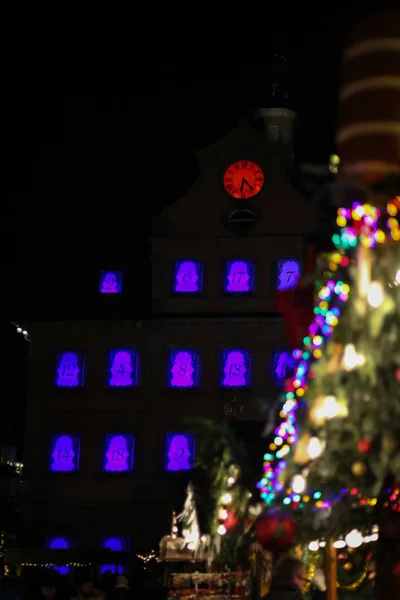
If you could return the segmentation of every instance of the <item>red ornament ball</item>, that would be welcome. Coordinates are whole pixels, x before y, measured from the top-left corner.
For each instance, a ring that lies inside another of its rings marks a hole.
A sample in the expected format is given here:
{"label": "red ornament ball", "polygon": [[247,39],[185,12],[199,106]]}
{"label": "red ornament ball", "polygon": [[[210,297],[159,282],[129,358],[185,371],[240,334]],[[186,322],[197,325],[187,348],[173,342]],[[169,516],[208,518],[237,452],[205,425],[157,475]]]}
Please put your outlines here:
{"label": "red ornament ball", "polygon": [[227,531],[229,531],[235,528],[238,524],[239,520],[236,515],[235,511],[228,511],[228,515],[226,519],[224,521],[224,525]]}
{"label": "red ornament ball", "polygon": [[263,548],[272,552],[284,552],[290,549],[293,544],[297,528],[296,524],[291,517],[281,511],[272,511],[260,516],[255,523],[255,533],[257,541],[263,546]]}
{"label": "red ornament ball", "polygon": [[364,454],[368,453],[372,451],[373,445],[372,441],[365,439],[361,439],[358,443],[357,447],[359,452],[363,453]]}
{"label": "red ornament ball", "polygon": [[395,378],[397,382],[400,382],[400,367],[395,370]]}

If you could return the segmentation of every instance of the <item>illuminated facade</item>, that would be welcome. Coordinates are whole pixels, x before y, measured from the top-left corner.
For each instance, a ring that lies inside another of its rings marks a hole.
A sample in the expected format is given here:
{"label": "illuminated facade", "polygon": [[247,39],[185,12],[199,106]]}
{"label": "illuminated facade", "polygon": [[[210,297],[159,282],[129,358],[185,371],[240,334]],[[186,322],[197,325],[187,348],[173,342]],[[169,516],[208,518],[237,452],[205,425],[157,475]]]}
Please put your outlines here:
{"label": "illuminated facade", "polygon": [[[60,548],[94,545],[119,551],[157,541],[169,528],[172,509],[181,503],[182,482],[187,483],[196,458],[197,441],[185,428],[186,418],[195,416],[211,419],[239,418],[249,421],[265,421],[265,414],[260,413],[260,397],[266,404],[276,398],[277,387],[291,373],[291,350],[285,347],[283,323],[275,308],[276,294],[294,285],[303,273],[307,259],[307,236],[315,234],[317,217],[314,207],[289,182],[281,149],[290,146],[290,115],[265,111],[260,114],[277,128],[272,141],[244,122],[218,143],[197,153],[200,174],[196,183],[181,199],[167,207],[153,222],[152,255],[152,314],[148,319],[29,324],[29,331],[34,343],[31,357],[25,461],[34,483],[25,518],[37,532],[36,544]],[[98,273],[98,296],[110,306],[131,289],[127,274],[117,265]],[[149,540],[149,522],[155,536]]]}

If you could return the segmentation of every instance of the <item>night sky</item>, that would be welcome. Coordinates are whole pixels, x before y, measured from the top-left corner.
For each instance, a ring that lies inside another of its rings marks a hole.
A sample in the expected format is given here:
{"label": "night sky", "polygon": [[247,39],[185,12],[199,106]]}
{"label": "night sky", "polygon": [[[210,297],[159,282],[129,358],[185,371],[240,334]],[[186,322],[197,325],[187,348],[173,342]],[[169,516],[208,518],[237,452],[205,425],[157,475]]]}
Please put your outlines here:
{"label": "night sky", "polygon": [[[180,197],[194,182],[198,171],[194,151],[219,139],[231,130],[240,119],[254,108],[267,105],[271,87],[271,57],[277,48],[287,55],[291,105],[298,115],[297,160],[325,163],[333,150],[340,58],[344,34],[360,6],[358,2],[345,15],[339,7],[325,4],[319,9],[291,9],[290,21],[283,15],[265,21],[264,37],[253,47],[228,31],[227,43],[221,39],[217,50],[192,43],[173,52],[157,50],[155,59],[131,56],[110,65],[127,85],[122,89],[79,87],[60,90],[52,85],[51,75],[61,67],[53,63],[43,88],[32,74],[33,86],[24,85],[23,74],[16,70],[18,82],[8,87],[5,113],[7,160],[5,166],[6,199],[3,226],[3,296],[5,304],[2,326],[3,339],[13,348],[9,358],[12,365],[25,347],[9,321],[94,318],[114,316],[136,317],[145,315],[148,309],[149,283],[148,254],[149,221],[162,207]],[[117,312],[102,305],[97,290],[100,268],[121,268],[126,274],[125,293]],[[93,53],[79,64],[83,72],[111,68]],[[113,117],[112,107],[119,104],[119,118]]]}

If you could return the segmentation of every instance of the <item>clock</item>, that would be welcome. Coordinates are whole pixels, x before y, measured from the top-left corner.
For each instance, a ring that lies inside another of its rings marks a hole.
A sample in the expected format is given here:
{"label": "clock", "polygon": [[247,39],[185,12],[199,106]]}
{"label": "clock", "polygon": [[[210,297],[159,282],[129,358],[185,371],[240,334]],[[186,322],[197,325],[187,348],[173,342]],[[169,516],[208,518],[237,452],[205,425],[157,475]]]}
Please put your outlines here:
{"label": "clock", "polygon": [[233,197],[239,199],[247,199],[253,197],[261,191],[264,183],[264,175],[262,170],[257,164],[252,161],[246,160],[240,160],[231,164],[225,171],[223,179],[225,190]]}

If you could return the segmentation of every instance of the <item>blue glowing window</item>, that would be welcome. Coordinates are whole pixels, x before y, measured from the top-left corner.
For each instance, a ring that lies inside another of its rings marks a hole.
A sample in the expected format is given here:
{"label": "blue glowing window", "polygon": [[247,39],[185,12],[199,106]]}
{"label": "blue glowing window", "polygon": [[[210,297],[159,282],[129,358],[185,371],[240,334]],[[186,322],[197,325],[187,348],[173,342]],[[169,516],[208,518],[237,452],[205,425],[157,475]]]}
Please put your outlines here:
{"label": "blue glowing window", "polygon": [[107,386],[115,388],[127,388],[137,386],[138,378],[138,353],[132,349],[113,349],[108,352],[107,371]]}
{"label": "blue glowing window", "polygon": [[170,433],[166,436],[165,459],[165,467],[166,471],[173,472],[189,470],[194,467],[195,453],[195,440],[194,435],[182,433]]}
{"label": "blue glowing window", "polygon": [[251,354],[249,350],[239,349],[226,349],[222,351],[221,374],[220,381],[221,387],[228,388],[232,387],[237,388],[246,387],[250,387],[251,369]]}

